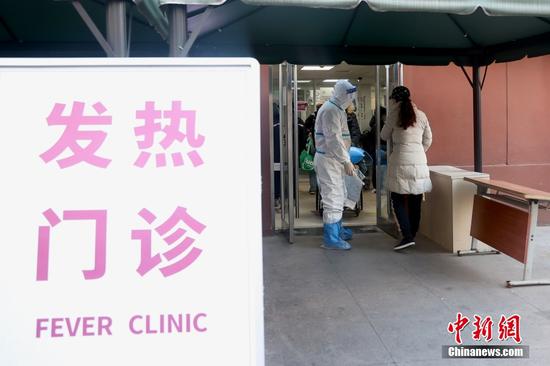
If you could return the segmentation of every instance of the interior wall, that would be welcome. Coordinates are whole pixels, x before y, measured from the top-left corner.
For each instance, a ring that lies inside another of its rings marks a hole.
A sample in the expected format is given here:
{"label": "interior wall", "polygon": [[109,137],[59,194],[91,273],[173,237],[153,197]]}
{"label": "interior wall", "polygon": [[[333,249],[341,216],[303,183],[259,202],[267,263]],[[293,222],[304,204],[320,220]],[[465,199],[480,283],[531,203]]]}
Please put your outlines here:
{"label": "interior wall", "polygon": [[362,132],[368,128],[369,122],[373,114],[371,103],[371,85],[365,83],[361,83],[358,87],[357,103],[358,105],[357,115],[359,124]]}
{"label": "interior wall", "polygon": [[[301,67],[298,68],[298,80],[307,80],[310,82],[299,83],[299,88],[307,93],[308,98],[302,98],[307,99],[310,104],[305,115],[307,118],[314,110],[314,104],[328,100],[332,93],[334,82],[325,82],[322,80],[331,79],[347,79],[353,84],[357,86],[357,96],[356,113],[361,131],[368,129],[369,122],[373,114],[374,106],[373,102],[375,82],[375,66],[337,65],[334,70],[340,69],[337,72],[327,71],[316,72],[315,77],[312,77],[311,71],[301,71]],[[312,90],[314,85],[316,86],[315,101],[313,99],[313,94]],[[381,70],[381,74],[382,80],[385,72]]]}

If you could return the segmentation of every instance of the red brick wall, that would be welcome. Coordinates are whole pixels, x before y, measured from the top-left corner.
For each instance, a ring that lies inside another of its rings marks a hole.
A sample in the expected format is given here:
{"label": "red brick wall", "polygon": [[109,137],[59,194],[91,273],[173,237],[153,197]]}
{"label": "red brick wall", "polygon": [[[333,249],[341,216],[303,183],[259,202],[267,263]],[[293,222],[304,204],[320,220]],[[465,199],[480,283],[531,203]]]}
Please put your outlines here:
{"label": "red brick wall", "polygon": [[[485,169],[492,177],[544,190],[550,191],[550,57],[542,57],[505,64],[495,64],[490,66],[488,70],[482,98],[483,114],[483,161]],[[405,67],[405,83],[411,90],[412,96],[419,108],[425,111],[430,121],[434,135],[434,142],[428,154],[429,164],[434,165],[452,165],[473,168],[473,113],[471,88],[460,68],[455,66],[445,67]]]}

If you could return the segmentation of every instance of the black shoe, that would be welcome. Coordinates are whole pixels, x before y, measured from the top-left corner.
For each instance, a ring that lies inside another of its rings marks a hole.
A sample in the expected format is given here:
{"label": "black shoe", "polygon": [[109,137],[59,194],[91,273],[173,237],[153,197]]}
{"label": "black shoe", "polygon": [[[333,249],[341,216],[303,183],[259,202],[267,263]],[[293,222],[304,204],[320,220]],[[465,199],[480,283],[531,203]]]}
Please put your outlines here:
{"label": "black shoe", "polygon": [[408,239],[402,239],[400,243],[393,247],[394,251],[398,251],[404,249],[408,247],[414,246],[415,244],[414,240]]}

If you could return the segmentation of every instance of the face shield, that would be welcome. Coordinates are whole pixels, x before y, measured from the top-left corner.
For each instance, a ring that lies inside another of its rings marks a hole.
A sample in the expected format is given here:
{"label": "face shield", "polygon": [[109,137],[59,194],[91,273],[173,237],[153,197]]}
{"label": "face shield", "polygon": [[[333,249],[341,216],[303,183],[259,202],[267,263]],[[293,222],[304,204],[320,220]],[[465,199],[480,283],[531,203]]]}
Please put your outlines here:
{"label": "face shield", "polygon": [[357,95],[357,88],[347,80],[340,80],[334,85],[333,95],[336,99],[342,103],[341,107],[345,109],[351,104],[355,103]]}

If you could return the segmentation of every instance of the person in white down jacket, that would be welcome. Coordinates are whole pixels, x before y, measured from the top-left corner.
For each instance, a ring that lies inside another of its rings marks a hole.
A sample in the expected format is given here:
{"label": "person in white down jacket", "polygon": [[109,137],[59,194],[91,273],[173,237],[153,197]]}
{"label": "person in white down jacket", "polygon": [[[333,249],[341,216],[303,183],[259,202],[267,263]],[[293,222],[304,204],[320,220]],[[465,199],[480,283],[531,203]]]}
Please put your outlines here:
{"label": "person in white down jacket", "polygon": [[419,227],[421,215],[421,205],[423,194],[430,191],[432,187],[426,154],[432,142],[432,134],[428,120],[424,112],[418,109],[415,104],[411,101],[409,89],[403,86],[394,88],[390,97],[389,112],[386,123],[381,132],[381,138],[387,141],[392,141],[393,148],[388,160],[386,187],[391,194],[391,200],[394,213],[402,235],[402,240],[393,248],[397,251],[415,245],[415,237]]}

